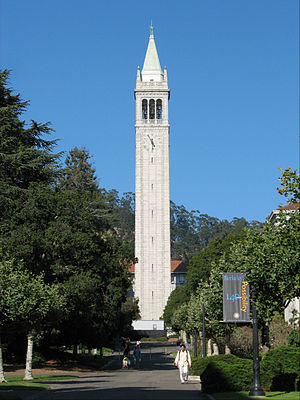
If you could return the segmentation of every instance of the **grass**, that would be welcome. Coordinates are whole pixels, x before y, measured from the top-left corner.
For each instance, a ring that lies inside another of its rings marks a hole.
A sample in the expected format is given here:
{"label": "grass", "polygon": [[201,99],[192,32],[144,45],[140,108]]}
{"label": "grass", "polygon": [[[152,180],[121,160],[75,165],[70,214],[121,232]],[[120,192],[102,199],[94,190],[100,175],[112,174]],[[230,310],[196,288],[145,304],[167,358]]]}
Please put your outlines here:
{"label": "grass", "polygon": [[[52,380],[54,381],[58,380],[71,379],[75,377],[73,376],[65,376],[61,375],[59,376],[55,376],[51,375],[53,376],[37,376],[33,378],[35,379],[28,381],[24,381],[24,377],[10,377],[6,378],[7,382],[0,383],[0,390],[45,390],[50,388],[51,387],[47,384],[41,382]],[[2,397],[0,397],[0,400],[2,400]]]}
{"label": "grass", "polygon": [[[250,397],[248,396],[249,392],[222,392],[218,393],[214,393],[213,396],[216,400],[242,400],[255,399],[255,397]],[[266,399],[281,400],[299,400],[299,392],[265,392],[266,394]]]}

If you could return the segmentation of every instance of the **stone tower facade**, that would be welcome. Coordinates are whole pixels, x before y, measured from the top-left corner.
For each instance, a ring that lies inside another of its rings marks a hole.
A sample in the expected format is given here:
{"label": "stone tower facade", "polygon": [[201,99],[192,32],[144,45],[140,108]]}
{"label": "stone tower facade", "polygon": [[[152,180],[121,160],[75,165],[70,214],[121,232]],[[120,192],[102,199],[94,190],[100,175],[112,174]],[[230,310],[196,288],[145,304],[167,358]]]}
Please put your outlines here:
{"label": "stone tower facade", "polygon": [[136,88],[134,92],[136,103],[136,122],[135,126],[136,140],[136,165],[135,188],[135,255],[138,261],[135,267],[135,280],[134,289],[135,295],[139,300],[139,304],[142,320],[159,320],[161,317],[171,291],[170,272],[170,211],[169,188],[169,137],[168,102],[170,95],[166,67],[162,73],[156,48],[152,26],[142,72],[138,67],[136,82]]}

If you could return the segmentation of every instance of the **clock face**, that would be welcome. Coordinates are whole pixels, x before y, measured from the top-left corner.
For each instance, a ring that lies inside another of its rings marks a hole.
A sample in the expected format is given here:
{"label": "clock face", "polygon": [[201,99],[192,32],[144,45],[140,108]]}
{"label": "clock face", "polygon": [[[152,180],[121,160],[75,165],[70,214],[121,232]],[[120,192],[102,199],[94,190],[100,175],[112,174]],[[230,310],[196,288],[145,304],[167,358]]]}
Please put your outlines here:
{"label": "clock face", "polygon": [[148,151],[156,151],[154,150],[162,145],[162,138],[159,136],[147,134],[142,136],[142,146]]}

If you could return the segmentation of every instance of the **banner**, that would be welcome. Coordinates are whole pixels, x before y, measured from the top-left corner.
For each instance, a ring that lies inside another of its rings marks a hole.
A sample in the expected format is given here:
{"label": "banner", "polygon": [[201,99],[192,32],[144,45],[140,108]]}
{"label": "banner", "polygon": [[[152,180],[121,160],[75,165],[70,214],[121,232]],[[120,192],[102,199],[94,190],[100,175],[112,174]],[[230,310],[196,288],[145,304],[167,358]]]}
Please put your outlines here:
{"label": "banner", "polygon": [[250,296],[249,283],[245,275],[241,273],[223,273],[223,322],[238,322],[236,323],[250,322]]}

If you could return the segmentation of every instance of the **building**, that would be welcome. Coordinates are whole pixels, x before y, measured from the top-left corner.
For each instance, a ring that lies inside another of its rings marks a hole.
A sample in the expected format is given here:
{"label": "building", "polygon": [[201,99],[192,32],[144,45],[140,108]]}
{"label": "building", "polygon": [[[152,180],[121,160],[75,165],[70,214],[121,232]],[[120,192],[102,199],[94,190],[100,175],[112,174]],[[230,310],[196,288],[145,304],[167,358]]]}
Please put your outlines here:
{"label": "building", "polygon": [[168,103],[170,92],[168,85],[167,72],[166,68],[162,72],[154,38],[152,25],[142,72],[138,67],[134,93],[136,104],[136,122],[135,126],[136,140],[135,198],[135,255],[138,261],[135,267],[135,273],[134,294],[139,300],[141,319],[153,321],[160,319],[171,291],[170,270],[170,210],[169,187],[169,136]]}
{"label": "building", "polygon": [[[172,291],[177,288],[176,287],[185,285],[187,277],[187,267],[185,263],[183,261],[179,260],[172,260],[171,262],[170,269],[170,273],[171,291]],[[128,271],[135,276],[135,264],[131,263],[128,267]],[[133,288],[132,290],[131,288],[129,296],[134,296]]]}
{"label": "building", "polygon": [[[142,336],[160,337],[166,334],[166,328],[163,320],[148,320],[143,319],[137,320],[132,322],[132,328],[136,331]],[[187,267],[183,261],[176,260],[172,260],[170,267],[170,273],[169,277],[171,284],[171,292],[178,286],[182,286],[186,283]],[[135,264],[131,263],[128,267],[128,271],[134,275],[135,275]],[[134,292],[131,288],[129,295],[134,297]],[[151,281],[149,284],[151,285]]]}
{"label": "building", "polygon": [[185,265],[183,261],[173,260],[171,262],[171,291],[172,291],[177,288],[176,287],[185,285],[187,276],[187,266]]}
{"label": "building", "polygon": [[284,212],[288,219],[289,214],[292,214],[300,211],[300,203],[293,203],[280,207],[279,207],[275,210],[272,211],[269,217],[269,222],[270,222],[275,225],[277,225],[276,220],[279,216],[280,212]]}

